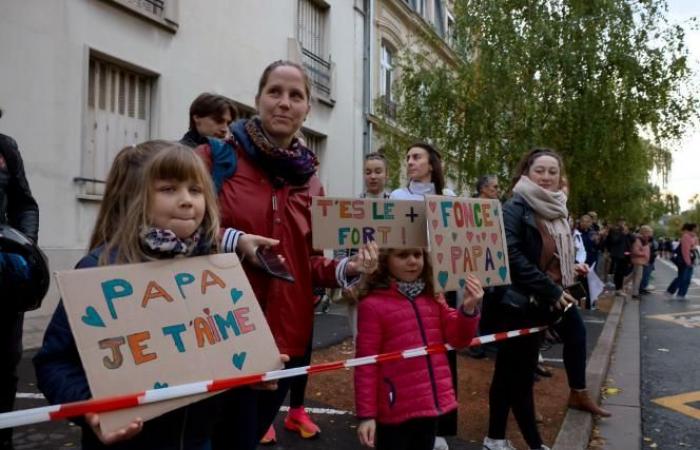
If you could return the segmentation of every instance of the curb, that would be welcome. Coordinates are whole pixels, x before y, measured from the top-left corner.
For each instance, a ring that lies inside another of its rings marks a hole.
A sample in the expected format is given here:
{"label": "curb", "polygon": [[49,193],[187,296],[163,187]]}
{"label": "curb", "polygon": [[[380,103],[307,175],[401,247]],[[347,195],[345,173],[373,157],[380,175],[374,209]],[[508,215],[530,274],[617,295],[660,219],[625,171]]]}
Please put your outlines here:
{"label": "curb", "polygon": [[[608,314],[604,327],[589,360],[587,365],[586,376],[589,393],[594,401],[599,401],[602,387],[610,365],[610,360],[627,295],[621,296],[616,295],[613,306]],[[572,409],[568,410],[551,450],[584,450],[588,448],[593,426],[593,415],[587,412]]]}

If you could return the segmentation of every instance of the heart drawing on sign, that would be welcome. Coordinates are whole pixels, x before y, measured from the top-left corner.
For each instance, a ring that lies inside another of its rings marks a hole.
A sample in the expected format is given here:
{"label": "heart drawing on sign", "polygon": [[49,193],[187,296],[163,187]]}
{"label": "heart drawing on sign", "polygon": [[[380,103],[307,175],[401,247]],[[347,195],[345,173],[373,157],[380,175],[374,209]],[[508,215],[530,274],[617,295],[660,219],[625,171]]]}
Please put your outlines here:
{"label": "heart drawing on sign", "polygon": [[89,326],[98,327],[105,327],[105,323],[96,310],[93,306],[88,306],[85,311],[85,315],[81,317],[82,322]]}
{"label": "heart drawing on sign", "polygon": [[460,278],[459,280],[459,284],[460,288],[464,288],[465,284],[466,284],[466,280],[464,278]]}
{"label": "heart drawing on sign", "polygon": [[491,282],[491,278],[490,277],[486,277],[485,282],[486,282],[486,286],[490,286]]}
{"label": "heart drawing on sign", "polygon": [[241,299],[243,295],[242,291],[235,288],[232,288],[230,292],[231,298],[234,305]]}
{"label": "heart drawing on sign", "polygon": [[438,263],[442,264],[442,262],[444,258],[444,254],[442,253],[437,253],[436,256]]}
{"label": "heart drawing on sign", "polygon": [[498,234],[496,233],[491,233],[491,240],[493,244],[497,244],[496,243],[498,239]]}
{"label": "heart drawing on sign", "polygon": [[429,202],[428,204],[431,211],[432,212],[434,213],[436,208],[436,202]]}
{"label": "heart drawing on sign", "polygon": [[501,266],[498,271],[499,275],[504,283],[507,277],[508,271],[508,270],[506,266]]}
{"label": "heart drawing on sign", "polygon": [[438,227],[439,221],[437,219],[433,219],[431,222],[434,229],[436,229]]}
{"label": "heart drawing on sign", "polygon": [[458,235],[458,233],[454,232],[452,232],[452,236],[453,242],[456,242]]}
{"label": "heart drawing on sign", "polygon": [[438,274],[438,281],[442,288],[444,289],[447,283],[449,276],[448,272],[446,271],[440,271]]}
{"label": "heart drawing on sign", "polygon": [[499,260],[503,258],[504,255],[502,251],[498,251],[497,253],[497,257]]}
{"label": "heart drawing on sign", "polygon": [[466,233],[467,239],[470,243],[471,242],[474,236],[474,233],[472,232],[468,232]]}
{"label": "heart drawing on sign", "polygon": [[443,235],[439,234],[436,234],[435,236],[435,240],[439,247],[440,245],[441,247],[444,238]]}
{"label": "heart drawing on sign", "polygon": [[170,385],[168,383],[164,382],[163,383],[159,382],[155,382],[153,388],[155,389],[159,389],[166,388]]}
{"label": "heart drawing on sign", "polygon": [[239,370],[242,370],[244,364],[246,359],[247,353],[247,352],[243,351],[245,352],[235,353],[232,357],[232,362],[235,367]]}

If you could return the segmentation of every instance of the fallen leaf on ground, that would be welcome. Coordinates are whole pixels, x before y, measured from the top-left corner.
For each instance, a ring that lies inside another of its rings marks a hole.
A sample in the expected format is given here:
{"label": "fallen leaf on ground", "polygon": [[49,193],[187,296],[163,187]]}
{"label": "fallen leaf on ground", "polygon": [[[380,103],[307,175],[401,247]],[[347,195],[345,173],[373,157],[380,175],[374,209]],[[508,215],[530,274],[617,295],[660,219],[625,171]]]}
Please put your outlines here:
{"label": "fallen leaf on ground", "polygon": [[611,395],[618,395],[622,390],[621,388],[613,387],[607,387],[603,389],[603,393],[606,395],[610,396]]}

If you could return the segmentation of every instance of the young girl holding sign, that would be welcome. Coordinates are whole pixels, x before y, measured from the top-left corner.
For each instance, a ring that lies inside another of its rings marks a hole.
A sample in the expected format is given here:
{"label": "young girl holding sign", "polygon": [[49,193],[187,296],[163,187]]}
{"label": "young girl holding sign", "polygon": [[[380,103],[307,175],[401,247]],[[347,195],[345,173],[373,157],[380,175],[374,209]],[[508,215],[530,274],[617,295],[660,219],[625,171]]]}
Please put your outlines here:
{"label": "young girl holding sign", "polygon": [[[130,193],[131,200],[123,205],[121,195],[107,195],[115,204],[103,204],[101,209],[127,205],[110,236],[103,236],[106,241],[78,262],[77,269],[117,263],[134,263],[152,260],[205,255],[216,251],[219,226],[216,202],[208,171],[200,159],[189,149],[178,144],[162,145],[162,141],[140,144],[146,151],[153,150]],[[123,429],[107,433],[101,433],[98,414],[89,414],[77,422],[83,427],[82,448],[86,450],[107,448],[114,449],[174,449],[207,450],[211,447],[210,438],[219,399],[214,397],[167,413],[145,423],[139,417]],[[60,302],[45,333],[43,346],[34,359],[39,387],[51,404],[84,400],[92,397],[64,307]],[[115,165],[126,164],[130,158],[118,158]]]}
{"label": "young girl holding sign", "polygon": [[[456,347],[466,347],[475,333],[479,318],[478,304],[483,296],[483,290],[478,279],[472,275],[468,275],[463,302],[458,309],[448,307],[442,298],[436,299],[428,257],[423,249],[393,249],[380,251],[378,270],[367,278],[359,292],[359,314],[356,356],[360,357],[387,352],[401,351],[424,346],[448,343]],[[438,416],[456,409],[458,405],[452,385],[451,375],[445,352],[421,357],[358,367],[355,372],[356,411],[361,421],[358,431],[360,443],[379,449],[406,450],[432,450],[434,445]]]}

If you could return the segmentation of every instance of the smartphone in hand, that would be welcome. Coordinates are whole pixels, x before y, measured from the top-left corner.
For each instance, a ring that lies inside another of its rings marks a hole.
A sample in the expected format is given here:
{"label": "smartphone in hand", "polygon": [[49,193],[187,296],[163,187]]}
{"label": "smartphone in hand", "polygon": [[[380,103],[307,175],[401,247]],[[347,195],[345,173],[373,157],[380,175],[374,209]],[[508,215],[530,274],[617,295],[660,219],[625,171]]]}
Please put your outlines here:
{"label": "smartphone in hand", "polygon": [[256,250],[256,255],[262,269],[271,276],[284,280],[291,283],[295,282],[295,278],[291,274],[286,264],[281,261],[278,254],[270,247],[259,246]]}

